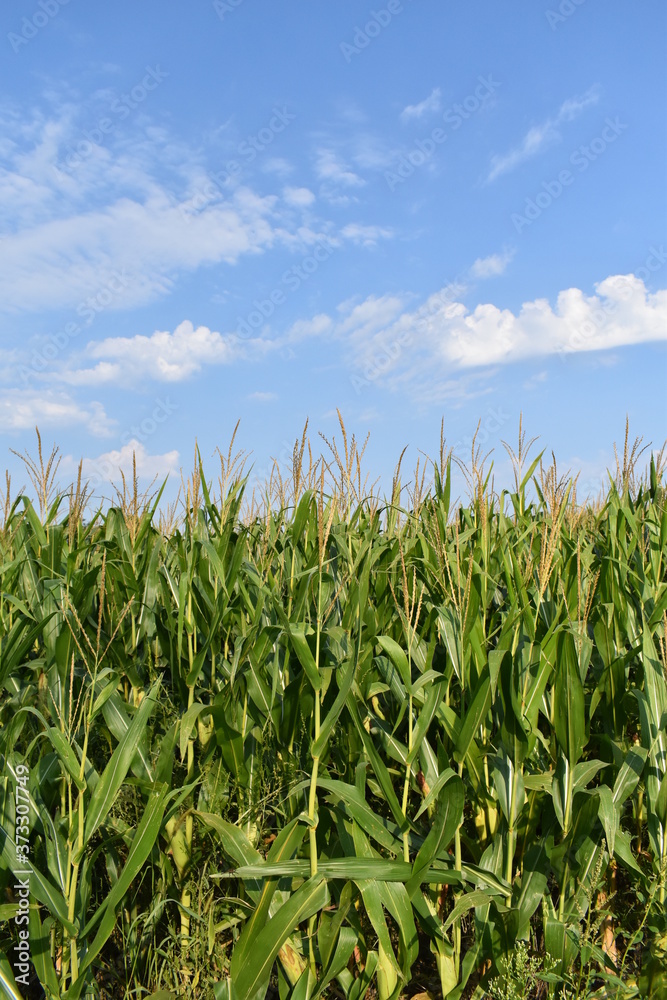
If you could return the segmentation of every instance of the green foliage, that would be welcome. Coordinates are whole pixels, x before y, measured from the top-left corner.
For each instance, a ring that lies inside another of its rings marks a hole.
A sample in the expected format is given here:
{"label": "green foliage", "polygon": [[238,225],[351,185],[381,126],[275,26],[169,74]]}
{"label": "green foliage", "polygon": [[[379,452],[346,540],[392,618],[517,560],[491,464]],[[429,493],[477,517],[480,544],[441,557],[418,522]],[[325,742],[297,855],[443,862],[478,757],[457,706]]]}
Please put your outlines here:
{"label": "green foliage", "polygon": [[[0,945],[6,956],[17,941],[15,871],[29,871],[31,952],[34,974],[50,997],[179,995],[257,1000],[274,988],[283,1000],[409,996],[417,979],[447,998],[616,997],[665,996],[667,832],[667,513],[661,474],[654,461],[645,482],[624,465],[603,501],[579,506],[572,484],[518,450],[515,491],[497,496],[474,451],[469,506],[451,507],[451,460],[443,447],[432,491],[414,488],[409,510],[401,510],[399,473],[385,507],[360,481],[359,448],[340,422],[344,445],[330,444],[330,459],[303,467],[305,435],[295,448],[291,478],[273,477],[264,508],[243,512],[245,481],[227,456],[217,499],[198,458],[186,484],[182,521],[156,522],[158,500],[124,484],[116,505],[84,522],[81,483],[63,521],[50,478],[42,483],[40,517],[27,500],[6,504],[0,542]],[[10,963],[0,953],[0,992],[20,997]]]}

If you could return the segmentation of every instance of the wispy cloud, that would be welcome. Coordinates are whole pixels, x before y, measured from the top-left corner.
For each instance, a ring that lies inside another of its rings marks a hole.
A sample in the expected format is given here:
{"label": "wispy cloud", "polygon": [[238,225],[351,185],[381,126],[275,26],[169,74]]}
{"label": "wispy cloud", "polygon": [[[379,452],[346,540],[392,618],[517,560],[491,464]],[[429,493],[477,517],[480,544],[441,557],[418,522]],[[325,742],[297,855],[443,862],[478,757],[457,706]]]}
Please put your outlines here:
{"label": "wispy cloud", "polygon": [[[236,263],[244,254],[262,252],[282,240],[282,233],[289,229],[289,220],[280,218],[277,197],[261,197],[241,182],[232,189],[225,189],[201,212],[188,211],[189,200],[200,188],[207,175],[196,155],[159,128],[126,137],[119,149],[95,146],[74,173],[61,168],[64,152],[75,139],[67,105],[58,105],[50,118],[40,111],[27,120],[2,119],[8,135],[0,178],[0,228],[5,238],[0,241],[0,309],[10,313],[55,308],[85,309],[86,298],[97,296],[118,271],[128,277],[104,305],[111,310],[144,304],[170,290],[170,280],[180,273],[211,263]],[[179,163],[173,162],[177,146]]]}
{"label": "wispy cloud", "polygon": [[329,148],[319,148],[316,155],[316,171],[321,180],[330,182],[347,187],[361,187],[367,182],[346,165],[335,151]]}
{"label": "wispy cloud", "polygon": [[369,247],[375,246],[380,239],[390,239],[393,235],[393,231],[391,228],[374,225],[364,225],[356,223],[350,223],[341,229],[341,235],[353,243]]}
{"label": "wispy cloud", "polygon": [[324,314],[320,314],[309,320],[298,320],[291,326],[286,335],[289,342],[296,342],[321,336],[332,330],[334,325],[332,318]]}
{"label": "wispy cloud", "polygon": [[[128,135],[117,145],[94,146],[75,171],[62,170],[63,156],[76,138],[70,106],[61,103],[48,112],[36,112],[30,119],[13,114],[1,118],[7,134],[2,150],[4,165],[0,178],[0,312],[15,313],[67,308],[87,321],[102,309],[111,311],[142,306],[169,293],[181,275],[215,264],[234,265],[245,256],[268,252],[276,247],[296,248],[308,242],[309,232],[293,209],[312,208],[316,195],[307,187],[292,185],[283,188],[282,196],[259,194],[249,179],[240,174],[231,181],[214,181],[199,151],[186,148],[165,129],[147,125],[142,131]],[[318,173],[332,196],[353,190],[366,183],[332,149],[320,149]],[[319,219],[316,229],[333,229],[332,224]],[[359,243],[358,233],[349,237]],[[313,242],[321,233],[312,232]]]}
{"label": "wispy cloud", "polygon": [[500,253],[493,254],[483,258],[478,258],[473,264],[470,269],[470,274],[472,278],[483,279],[498,276],[504,273],[515,254],[515,249],[511,248]]}
{"label": "wispy cloud", "polygon": [[274,401],[278,399],[278,395],[273,392],[267,392],[257,391],[249,394],[248,399],[262,403],[266,403]]}
{"label": "wispy cloud", "polygon": [[400,120],[404,123],[423,118],[429,114],[436,113],[441,109],[441,91],[439,87],[435,87],[429,95],[429,96],[419,103],[414,105],[409,105],[404,108],[400,115]]}
{"label": "wispy cloud", "polygon": [[494,156],[491,161],[491,168],[487,178],[487,183],[491,182],[503,174],[510,172],[527,160],[537,155],[553,144],[561,140],[560,125],[572,121],[600,99],[599,89],[595,85],[583,94],[566,100],[558,110],[557,114],[530,128],[520,143],[505,154]]}

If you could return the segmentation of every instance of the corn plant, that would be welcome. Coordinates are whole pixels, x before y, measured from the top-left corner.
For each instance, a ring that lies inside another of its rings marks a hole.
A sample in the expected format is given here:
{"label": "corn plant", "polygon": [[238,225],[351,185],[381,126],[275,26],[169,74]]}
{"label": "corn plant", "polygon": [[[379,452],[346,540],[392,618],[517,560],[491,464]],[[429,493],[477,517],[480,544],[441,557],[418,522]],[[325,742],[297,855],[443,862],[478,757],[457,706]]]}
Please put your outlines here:
{"label": "corn plant", "polygon": [[0,994],[22,996],[11,957],[22,907],[14,872],[28,871],[31,976],[50,997],[97,997],[103,985],[119,996],[177,995],[256,1000],[276,986],[282,998],[363,997],[372,989],[384,1000],[412,994],[415,977],[446,998],[508,996],[522,983],[561,996],[665,996],[667,831],[667,509],[661,455],[639,476],[640,443],[625,446],[604,498],[579,504],[574,480],[535,455],[520,425],[512,489],[495,493],[490,462],[475,444],[463,473],[470,501],[452,503],[456,467],[443,436],[429,487],[422,466],[406,490],[399,463],[386,501],[366,484],[360,447],[339,416],[341,432],[315,457],[305,427],[286,473],[275,466],[262,500],[248,496],[243,453],[222,452],[219,484],[209,481],[198,449],[191,475],[182,481],[180,513],[159,511],[163,489],[141,491],[135,469],[107,508],[89,511],[83,478],[67,490],[57,488],[57,449],[24,458],[40,511],[23,492],[13,498],[8,477],[1,507],[0,561]]}

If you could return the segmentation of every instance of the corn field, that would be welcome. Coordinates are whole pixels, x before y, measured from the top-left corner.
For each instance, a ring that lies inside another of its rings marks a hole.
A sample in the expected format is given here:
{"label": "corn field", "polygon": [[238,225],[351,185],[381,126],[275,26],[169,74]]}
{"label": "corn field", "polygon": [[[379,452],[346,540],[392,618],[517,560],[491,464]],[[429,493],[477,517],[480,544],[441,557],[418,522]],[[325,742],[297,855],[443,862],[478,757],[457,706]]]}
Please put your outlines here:
{"label": "corn field", "polygon": [[295,445],[291,469],[274,471],[263,492],[250,496],[243,455],[220,453],[220,476],[210,479],[198,451],[175,508],[123,478],[112,502],[94,512],[81,478],[65,492],[56,488],[57,455],[24,458],[37,503],[6,485],[0,543],[0,994],[7,998],[186,997],[221,1000],[369,998],[667,997],[667,503],[661,454],[640,477],[635,471],[641,448],[626,445],[604,497],[578,502],[575,481],[532,452],[520,428],[512,488],[496,493],[489,462],[473,444],[465,502],[452,500],[456,463],[442,438],[440,454],[403,484],[399,462],[389,498],[383,498],[362,479],[363,449],[341,421],[340,432],[315,459],[306,431]]}

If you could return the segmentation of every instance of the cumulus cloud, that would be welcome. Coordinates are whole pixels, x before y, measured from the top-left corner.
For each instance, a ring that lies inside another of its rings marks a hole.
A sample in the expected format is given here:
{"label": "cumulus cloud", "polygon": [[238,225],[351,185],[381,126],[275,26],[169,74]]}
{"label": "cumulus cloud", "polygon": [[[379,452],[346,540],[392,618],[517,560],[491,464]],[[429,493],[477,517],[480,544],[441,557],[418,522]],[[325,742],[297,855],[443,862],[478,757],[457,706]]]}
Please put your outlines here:
{"label": "cumulus cloud", "polygon": [[148,379],[160,382],[180,382],[201,371],[205,365],[229,364],[253,351],[267,349],[267,343],[259,340],[244,342],[234,335],[223,335],[204,326],[195,327],[187,319],[177,326],[173,333],[166,331],[156,331],[151,336],[114,337],[91,343],[87,346],[86,355],[99,361],[91,367],[68,368],[59,372],[57,377],[71,385],[125,384]]}
{"label": "cumulus cloud", "polygon": [[554,307],[544,298],[524,303],[517,313],[490,303],[479,304],[473,310],[445,295],[435,294],[419,309],[411,313],[403,313],[394,324],[373,337],[369,343],[361,345],[360,355],[370,352],[384,341],[398,338],[399,334],[413,345],[410,354],[423,355],[429,365],[462,368],[480,367],[512,362],[532,357],[605,350],[652,341],[667,340],[667,290],[649,293],[642,280],[632,275],[609,277],[595,286],[595,295],[586,295],[581,289],[571,288],[559,293]]}
{"label": "cumulus cloud", "polygon": [[501,175],[511,171],[527,160],[537,155],[549,146],[559,141],[561,137],[559,126],[575,119],[588,108],[598,102],[600,94],[597,87],[592,87],[585,94],[565,100],[555,115],[530,128],[519,144],[504,154],[492,157],[490,172],[487,177],[487,182],[491,182]]}
{"label": "cumulus cloud", "polygon": [[[339,342],[356,377],[363,382],[382,378],[392,388],[403,386],[424,401],[433,398],[432,384],[453,387],[452,373],[470,371],[473,381],[500,365],[538,357],[548,358],[582,352],[602,351],[654,341],[667,341],[667,289],[650,294],[642,280],[633,275],[616,275],[598,283],[592,296],[575,287],[560,292],[554,305],[542,297],[525,303],[516,312],[483,302],[472,309],[456,299],[451,286],[441,289],[413,311],[405,308],[405,300],[397,296],[368,297],[365,301],[342,303],[338,319],[320,315],[310,329],[311,336],[322,335]],[[469,394],[468,382],[463,389]]]}
{"label": "cumulus cloud", "polygon": [[162,454],[150,454],[144,444],[133,438],[117,450],[111,450],[101,454],[94,458],[83,458],[82,476],[94,484],[102,481],[109,482],[119,479],[121,470],[127,476],[132,476],[133,460],[136,460],[137,475],[142,478],[163,478],[167,475],[179,472],[179,452],[175,450]]}
{"label": "cumulus cloud", "polygon": [[441,91],[439,87],[435,87],[429,95],[429,96],[419,103],[414,105],[409,105],[404,108],[400,115],[400,120],[405,123],[416,119],[420,119],[429,114],[438,112],[441,107]]}
{"label": "cumulus cloud", "polygon": [[102,405],[98,401],[82,405],[66,393],[41,389],[37,391],[29,389],[8,389],[0,392],[0,432],[28,430],[38,426],[42,428],[55,428],[85,426],[94,436],[107,436],[112,433],[115,423],[107,415]]}

